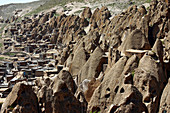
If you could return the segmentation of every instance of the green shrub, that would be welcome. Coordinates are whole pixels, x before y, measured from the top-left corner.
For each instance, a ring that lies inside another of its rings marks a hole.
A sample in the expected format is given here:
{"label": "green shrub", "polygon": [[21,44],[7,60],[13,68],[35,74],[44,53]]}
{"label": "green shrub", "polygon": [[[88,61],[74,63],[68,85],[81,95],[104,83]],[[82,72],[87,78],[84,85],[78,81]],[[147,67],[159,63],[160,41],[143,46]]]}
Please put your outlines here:
{"label": "green shrub", "polygon": [[0,57],[0,61],[4,60],[4,57]]}
{"label": "green shrub", "polygon": [[147,3],[150,3],[152,1],[150,0],[146,0]]}
{"label": "green shrub", "polygon": [[1,44],[0,42],[0,49],[3,45],[2,42]]}
{"label": "green shrub", "polygon": [[134,69],[131,73],[131,74],[133,78],[135,74],[135,70]]}
{"label": "green shrub", "polygon": [[8,53],[3,54],[5,55],[12,56],[16,55],[16,53],[6,52]]}

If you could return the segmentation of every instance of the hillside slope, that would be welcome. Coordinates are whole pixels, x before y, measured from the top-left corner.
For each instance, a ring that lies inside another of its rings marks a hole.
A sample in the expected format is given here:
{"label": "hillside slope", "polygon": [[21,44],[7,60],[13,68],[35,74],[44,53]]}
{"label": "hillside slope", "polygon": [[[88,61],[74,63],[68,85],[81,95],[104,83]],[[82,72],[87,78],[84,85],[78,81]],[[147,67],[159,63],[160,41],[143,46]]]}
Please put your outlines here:
{"label": "hillside slope", "polygon": [[[2,97],[7,99],[2,101],[1,113],[11,112],[16,113],[25,113],[29,112],[40,113],[124,113],[170,113],[170,104],[169,100],[170,94],[170,19],[170,0],[153,0],[147,8],[146,5],[134,5],[142,2],[136,2],[125,0],[123,1],[95,1],[93,2],[89,1],[81,3],[76,2],[68,3],[63,6],[58,5],[52,9],[38,10],[44,12],[39,14],[22,18],[22,21],[17,21],[13,18],[7,22],[2,34],[4,38],[3,39],[4,50],[0,57],[4,61],[0,62],[1,76],[0,86],[6,84],[5,95],[2,91]],[[41,6],[46,7],[45,4]]]}
{"label": "hillside slope", "polygon": [[37,8],[41,6],[39,5],[42,5],[46,2],[44,1],[34,1],[36,2],[26,3],[20,3],[12,4],[4,5],[0,6],[0,17],[4,17],[2,18],[6,19],[14,15],[17,9],[18,10],[22,10],[23,13],[27,13],[31,11],[36,9]]}
{"label": "hillside slope", "polygon": [[[15,15],[16,11],[22,10],[19,14],[18,16],[29,16],[33,14],[36,14],[43,11],[48,10],[52,8],[61,7],[59,8],[68,9],[65,6],[66,4],[78,2],[84,4],[81,4],[81,7],[86,7],[88,3],[89,5],[90,3],[91,8],[94,8],[103,6],[103,5],[108,7],[110,10],[110,8],[115,9],[113,12],[119,11],[119,13],[131,5],[135,5],[133,4],[140,5],[151,1],[147,0],[140,0],[142,1],[136,0],[40,0],[38,1],[37,1],[29,3],[20,3],[4,5],[0,6],[0,17],[4,18],[5,19],[9,18],[14,15]],[[73,9],[72,7],[71,9]]]}

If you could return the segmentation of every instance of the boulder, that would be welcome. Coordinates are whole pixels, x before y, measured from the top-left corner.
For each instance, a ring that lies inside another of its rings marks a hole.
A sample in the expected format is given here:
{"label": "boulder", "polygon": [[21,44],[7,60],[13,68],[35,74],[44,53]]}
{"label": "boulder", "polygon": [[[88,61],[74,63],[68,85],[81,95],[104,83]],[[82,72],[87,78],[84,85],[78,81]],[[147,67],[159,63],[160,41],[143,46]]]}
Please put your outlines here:
{"label": "boulder", "polygon": [[72,77],[72,76],[69,71],[68,71],[64,69],[61,71],[60,72],[58,76],[59,78],[65,82],[69,90],[74,94],[76,92],[77,88],[77,87]]}
{"label": "boulder", "polygon": [[52,101],[53,97],[52,99],[53,91],[50,87],[46,86],[44,86],[38,91],[37,98],[38,96],[38,101],[41,106],[40,105],[41,110],[46,112],[47,113],[51,113],[52,111]]}
{"label": "boulder", "polygon": [[80,21],[80,28],[83,27],[87,27],[89,24],[88,20],[85,18],[81,18]]}
{"label": "boulder", "polygon": [[123,85],[119,88],[118,92],[114,98],[114,102],[109,107],[108,113],[121,113],[119,112],[126,113],[134,113],[138,112],[140,113],[144,112],[146,113],[148,112],[146,107],[142,102],[142,95],[138,90],[137,88],[132,85],[128,84],[124,85]]}
{"label": "boulder", "polygon": [[53,33],[50,39],[51,44],[56,44],[57,42],[58,37],[59,33]]}
{"label": "boulder", "polygon": [[70,47],[68,46],[64,48],[62,53],[61,56],[61,62],[59,62],[63,65],[69,56],[70,52]]}
{"label": "boulder", "polygon": [[48,19],[49,16],[50,15],[46,14],[44,16],[40,18],[39,23],[39,24],[43,24],[47,22],[45,21],[48,21],[49,17]]}
{"label": "boulder", "polygon": [[82,102],[79,101],[74,95],[74,94],[76,90],[77,89],[75,84],[70,73],[68,71],[64,70],[62,70],[58,75],[52,78],[52,80],[46,79],[44,81],[42,86],[38,92],[38,100],[40,105],[41,111],[41,112],[50,113],[79,113],[80,111],[83,113],[86,111],[86,103]]}
{"label": "boulder", "polygon": [[161,97],[159,111],[161,113],[169,113],[170,111],[170,89],[169,91],[170,87],[170,78],[168,83],[164,89]]}
{"label": "boulder", "polygon": [[136,55],[134,55],[130,57],[127,62],[124,68],[123,73],[123,74],[127,75],[129,73],[134,72],[134,70],[138,67],[138,63],[139,59]]}
{"label": "boulder", "polygon": [[162,38],[165,37],[165,34],[168,33],[169,29],[168,31],[169,27],[166,26],[168,26],[169,14],[170,16],[169,7],[169,0],[156,0],[154,4],[153,2],[149,8],[149,12],[148,13],[150,16],[150,21],[149,26],[150,24],[151,28],[149,32],[149,34],[150,32],[152,36],[154,41],[158,38]]}
{"label": "boulder", "polygon": [[100,79],[94,79],[96,78],[93,79],[88,83],[86,91],[84,93],[85,97],[87,102],[89,102],[93,94],[93,93],[95,90],[100,84],[102,80],[101,81],[101,77]]}
{"label": "boulder", "polygon": [[94,22],[93,21],[97,23],[97,25],[102,27],[102,26],[106,24],[105,21],[106,23],[107,19],[108,21],[111,16],[111,14],[107,7],[103,6],[101,9],[97,8],[92,15],[90,19],[90,23]]}
{"label": "boulder", "polygon": [[138,13],[139,11],[141,15],[145,15],[147,12],[145,6],[141,5],[143,6],[140,6],[138,9]]}
{"label": "boulder", "polygon": [[84,79],[88,79],[97,78],[102,70],[102,65],[104,62],[102,59],[103,54],[104,54],[102,49],[99,47],[97,47],[91,55],[87,62],[86,62],[79,72],[78,77],[78,84],[80,84]]}
{"label": "boulder", "polygon": [[85,48],[85,50],[89,53],[93,52],[96,48],[98,46],[99,46],[100,35],[98,31],[92,31],[94,32],[89,32],[86,36],[82,37],[84,38]]}
{"label": "boulder", "polygon": [[12,111],[14,113],[31,113],[29,112],[39,113],[39,109],[38,100],[36,95],[33,91],[31,86],[25,84],[20,82],[15,85],[3,104],[1,109],[1,113],[4,113]]}
{"label": "boulder", "polygon": [[167,78],[161,64],[162,63],[156,62],[154,54],[146,53],[139,62],[138,68],[135,71],[133,81],[134,79],[134,86],[138,88],[138,90],[142,93],[143,97],[143,101],[147,107],[148,108],[148,112],[151,113],[156,112],[159,106],[159,102],[161,95],[161,93],[163,89],[165,84],[166,84],[166,80]]}
{"label": "boulder", "polygon": [[[140,92],[134,86],[130,84],[124,84],[123,80],[124,74],[122,74],[123,71],[127,61],[127,57],[123,57],[119,59],[119,61],[114,64],[108,73],[106,73],[101,83],[95,90],[88,105],[88,111],[96,112],[106,112],[111,113],[116,111],[117,112],[121,112],[119,111],[130,113],[128,112],[132,113],[137,111],[138,112],[147,112],[146,106],[142,103],[142,96]],[[134,109],[136,111],[133,111],[133,107]]]}
{"label": "boulder", "polygon": [[52,17],[52,19],[50,19],[49,24],[50,27],[54,29],[55,28],[57,27],[56,17]]}
{"label": "boulder", "polygon": [[110,69],[120,58],[120,54],[118,50],[111,48],[109,48],[108,60],[108,64],[107,68]]}
{"label": "boulder", "polygon": [[[122,58],[116,63],[115,63],[109,71],[109,72],[106,73],[102,82],[96,89],[94,92],[88,105],[88,110],[92,111],[93,107],[97,107],[99,108],[101,112],[107,111],[107,110],[105,111],[105,107],[111,105],[113,102],[115,94],[116,94],[119,87],[119,82],[121,82],[121,78],[123,77],[120,77],[122,72],[123,72],[124,66],[127,60],[127,59],[128,58],[124,57]],[[108,103],[107,105],[105,104]]]}
{"label": "boulder", "polygon": [[74,52],[74,56],[72,62],[72,63],[69,70],[70,72],[73,76],[78,75],[79,70],[81,69],[86,62],[87,60],[86,61],[87,57],[86,52],[84,48],[85,47],[80,46],[82,47],[78,46],[80,47]]}
{"label": "boulder", "polygon": [[163,63],[163,44],[162,46],[163,41],[162,43],[161,40],[157,38],[155,43],[152,49],[152,51],[156,53],[157,57],[158,57],[160,62]]}
{"label": "boulder", "polygon": [[115,34],[111,36],[109,40],[111,42],[110,46],[114,48],[118,48],[121,44],[122,43],[121,39],[122,38],[118,35]]}
{"label": "boulder", "polygon": [[51,98],[53,98],[52,101],[52,113],[80,113],[80,112],[84,113],[86,110],[83,105],[85,105],[80,103],[82,102],[79,102],[73,94],[67,87],[67,85],[63,82],[65,81],[63,81],[58,78],[58,81],[55,80],[55,83],[52,85],[53,89],[52,87],[54,94],[52,95],[55,95]]}
{"label": "boulder", "polygon": [[125,51],[129,49],[133,49],[142,50],[150,49],[151,48],[148,40],[145,36],[139,29],[134,29],[136,30],[132,31],[128,37],[127,36],[125,40],[124,40],[119,48],[119,49],[122,53],[123,55]]}
{"label": "boulder", "polygon": [[83,13],[82,11],[81,17],[84,18],[90,19],[92,14],[91,9],[89,7],[85,7],[87,8],[84,8]]}

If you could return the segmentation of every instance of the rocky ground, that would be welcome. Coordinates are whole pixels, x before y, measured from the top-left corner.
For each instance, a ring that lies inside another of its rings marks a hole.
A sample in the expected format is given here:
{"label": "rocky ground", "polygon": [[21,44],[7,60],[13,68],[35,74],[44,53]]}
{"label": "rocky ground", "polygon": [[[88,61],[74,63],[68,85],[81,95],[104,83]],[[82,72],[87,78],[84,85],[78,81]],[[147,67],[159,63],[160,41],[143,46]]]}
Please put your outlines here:
{"label": "rocky ground", "polygon": [[[29,112],[39,113],[106,113],[170,113],[170,107],[170,56],[170,0],[154,0],[150,3],[148,8],[144,5],[133,5],[124,10],[120,13],[114,13],[113,9],[109,10],[105,5],[98,8],[93,9],[94,7],[89,4],[83,9],[80,15],[74,15],[77,9],[69,10],[69,7],[77,6],[78,10],[81,3],[74,3],[65,5],[66,10],[59,14],[58,9],[44,12],[43,14],[35,15],[31,17],[26,17],[20,21],[15,21],[17,18],[13,18],[6,22],[9,26],[5,28],[6,32],[4,31],[2,36],[6,36],[19,34],[24,36],[31,35],[27,39],[31,44],[40,41],[45,41],[55,45],[54,49],[59,51],[59,52],[55,60],[57,61],[57,65],[64,65],[64,67],[57,75],[51,76],[44,76],[36,80],[33,86],[28,85],[27,82],[20,82],[15,85],[3,104],[1,109],[1,113],[5,113],[11,111],[14,113],[31,113]],[[40,48],[31,55],[38,54],[45,51],[44,48]],[[11,50],[12,52],[12,49],[8,48],[4,51]]]}

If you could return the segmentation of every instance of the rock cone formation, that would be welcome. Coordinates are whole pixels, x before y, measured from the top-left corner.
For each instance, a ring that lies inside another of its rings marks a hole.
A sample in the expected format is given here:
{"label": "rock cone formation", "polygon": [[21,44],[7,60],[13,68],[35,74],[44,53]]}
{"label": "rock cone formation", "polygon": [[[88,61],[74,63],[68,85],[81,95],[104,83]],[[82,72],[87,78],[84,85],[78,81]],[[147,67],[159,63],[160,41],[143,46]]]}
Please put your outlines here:
{"label": "rock cone formation", "polygon": [[[1,113],[6,113],[10,112],[17,113],[88,113],[160,113],[170,113],[170,25],[170,0],[153,0],[148,8],[143,5],[138,7],[135,5],[131,6],[120,14],[112,17],[112,16],[108,8],[104,6],[93,11],[88,6],[82,11],[81,16],[75,15],[69,15],[62,14],[56,17],[55,10],[32,17],[26,17],[20,21],[15,21],[7,26],[2,34],[11,36],[10,40],[4,39],[4,54],[10,52],[24,52],[21,54],[11,55],[12,63],[14,66],[10,69],[15,71],[15,77],[8,81],[9,86],[13,88],[2,105],[1,109]],[[14,44],[9,45],[9,41],[13,41]],[[20,79],[26,82],[19,82]],[[20,60],[20,58],[24,58],[24,60]],[[19,59],[14,58],[19,56]],[[30,80],[32,84],[30,86]]]}

